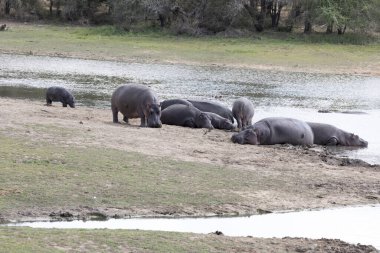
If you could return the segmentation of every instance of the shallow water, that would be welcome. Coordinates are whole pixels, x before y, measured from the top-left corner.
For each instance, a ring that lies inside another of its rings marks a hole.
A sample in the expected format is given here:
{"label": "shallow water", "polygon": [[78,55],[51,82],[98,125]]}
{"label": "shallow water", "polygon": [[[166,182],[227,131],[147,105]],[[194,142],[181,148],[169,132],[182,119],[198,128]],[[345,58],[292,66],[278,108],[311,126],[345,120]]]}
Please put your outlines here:
{"label": "shallow water", "polygon": [[[0,54],[0,96],[39,99],[44,102],[45,88],[55,85],[68,88],[75,96],[79,106],[83,105],[104,108],[110,108],[110,98],[114,89],[122,84],[138,83],[150,86],[158,95],[160,99],[179,98],[216,100],[230,107],[236,97],[245,96],[252,100],[256,108],[254,122],[264,117],[275,116],[287,116],[304,120],[333,124],[347,131],[355,133],[368,141],[370,146],[366,149],[352,150],[343,148],[333,151],[340,155],[362,159],[370,163],[380,164],[380,135],[376,129],[380,124],[380,77],[345,75],[317,74],[273,71],[238,68],[190,66],[177,64],[148,64],[87,60],[51,57],[11,55]],[[367,114],[318,113],[319,110],[360,111]]]}
{"label": "shallow water", "polygon": [[98,229],[102,228],[113,229],[130,229],[183,232],[204,233],[208,233],[219,231],[228,236],[248,236],[268,238],[275,237],[305,237],[315,239],[325,238],[334,239],[340,239],[349,243],[371,245],[380,250],[380,205],[373,206],[351,207],[344,208],[282,213],[274,213],[262,215],[256,215],[248,217],[236,217],[222,218],[218,217],[206,218],[143,218],[121,219],[112,219],[105,221],[91,221],[49,222],[31,222],[7,224],[7,226],[26,226],[36,228],[73,228]]}

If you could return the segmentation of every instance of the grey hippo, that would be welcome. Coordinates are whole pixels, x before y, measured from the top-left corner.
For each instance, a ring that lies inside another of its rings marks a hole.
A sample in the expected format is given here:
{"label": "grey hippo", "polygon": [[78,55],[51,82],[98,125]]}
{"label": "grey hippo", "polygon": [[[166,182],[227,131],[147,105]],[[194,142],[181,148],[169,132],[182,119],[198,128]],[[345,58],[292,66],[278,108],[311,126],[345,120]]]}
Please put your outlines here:
{"label": "grey hippo", "polygon": [[272,117],[268,118],[265,118],[261,120],[250,126],[244,130],[232,136],[231,140],[235,143],[243,144],[262,145],[287,144],[298,145],[309,145],[313,144],[313,133],[310,127],[306,122],[299,120],[290,118],[278,117]]}
{"label": "grey hippo", "polygon": [[195,107],[181,104],[175,104],[170,106],[163,110],[161,116],[161,120],[163,124],[173,125],[186,127],[197,128],[204,128],[213,129],[211,121],[206,113],[202,112]]}
{"label": "grey hippo", "polygon": [[170,106],[174,104],[180,104],[189,105],[193,105],[190,102],[184,99],[168,99],[166,100],[165,100],[160,103],[161,109],[162,110],[163,110]]}
{"label": "grey hippo", "polygon": [[235,128],[231,121],[215,113],[209,112],[205,112],[211,121],[212,125],[215,129],[229,130],[233,130]]}
{"label": "grey hippo", "polygon": [[212,112],[217,114],[225,118],[230,120],[233,124],[234,122],[234,118],[231,110],[225,106],[219,103],[212,101],[202,101],[192,100],[188,100],[190,103],[201,111],[206,112]]}
{"label": "grey hippo", "polygon": [[75,108],[75,101],[73,95],[63,87],[51,86],[53,87],[49,87],[46,92],[46,104],[47,106],[51,106],[53,101],[56,102],[61,102],[63,106],[63,107],[67,107],[68,104],[71,108]]}
{"label": "grey hippo", "polygon": [[111,106],[113,117],[113,122],[118,124],[118,112],[120,112],[124,115],[123,119],[128,125],[128,118],[141,118],[141,127],[145,127],[160,128],[162,125],[160,120],[161,112],[158,100],[155,95],[151,89],[147,87],[142,85],[133,84],[131,85],[126,85],[118,87],[112,94],[111,102]]}
{"label": "grey hippo", "polygon": [[246,127],[252,124],[252,119],[254,115],[254,107],[252,102],[246,98],[242,97],[237,99],[236,99],[233,104],[232,111],[233,115],[237,121],[237,125],[238,129]]}
{"label": "grey hippo", "polygon": [[347,132],[332,125],[322,123],[306,122],[311,128],[313,132],[314,136],[314,144],[320,145],[337,146],[335,145],[346,146],[353,146],[366,147],[368,146],[368,142],[362,139],[357,135]]}

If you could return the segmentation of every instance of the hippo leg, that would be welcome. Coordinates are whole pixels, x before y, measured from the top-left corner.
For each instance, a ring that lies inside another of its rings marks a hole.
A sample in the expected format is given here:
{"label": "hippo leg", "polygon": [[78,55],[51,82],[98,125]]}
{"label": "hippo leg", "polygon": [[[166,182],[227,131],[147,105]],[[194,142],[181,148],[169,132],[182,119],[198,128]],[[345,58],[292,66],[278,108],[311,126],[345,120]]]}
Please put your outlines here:
{"label": "hippo leg", "polygon": [[242,128],[243,127],[241,118],[239,117],[237,120],[237,125],[238,129]]}
{"label": "hippo leg", "polygon": [[141,122],[140,127],[146,127],[147,126],[146,117],[144,116],[141,117]]}
{"label": "hippo leg", "polygon": [[331,138],[330,138],[326,144],[328,146],[334,146],[338,145],[338,141],[337,138],[333,137]]}
{"label": "hippo leg", "polygon": [[48,98],[46,98],[46,104],[47,106],[51,106],[52,104],[52,100]]}
{"label": "hippo leg", "polygon": [[129,123],[128,117],[124,116],[123,119],[123,121],[127,123],[128,125]]}
{"label": "hippo leg", "polygon": [[[116,107],[112,107],[113,121],[113,123],[117,123],[119,122],[118,119],[118,111]],[[123,119],[124,121],[126,120],[124,119]]]}

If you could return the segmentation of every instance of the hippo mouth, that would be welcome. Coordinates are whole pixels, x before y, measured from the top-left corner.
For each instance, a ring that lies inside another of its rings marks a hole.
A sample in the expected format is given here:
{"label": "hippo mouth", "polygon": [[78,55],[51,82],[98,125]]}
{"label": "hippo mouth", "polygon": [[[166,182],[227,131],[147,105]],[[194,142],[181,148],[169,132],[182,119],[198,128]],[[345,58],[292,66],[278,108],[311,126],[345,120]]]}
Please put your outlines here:
{"label": "hippo mouth", "polygon": [[368,142],[363,140],[360,140],[361,146],[364,147],[368,147]]}

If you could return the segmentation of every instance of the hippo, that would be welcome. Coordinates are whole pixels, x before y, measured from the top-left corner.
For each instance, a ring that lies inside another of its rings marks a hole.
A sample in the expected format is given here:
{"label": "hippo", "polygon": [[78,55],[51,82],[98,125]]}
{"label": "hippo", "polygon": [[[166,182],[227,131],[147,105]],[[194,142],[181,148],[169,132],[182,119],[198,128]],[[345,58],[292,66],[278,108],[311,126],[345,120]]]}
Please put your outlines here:
{"label": "hippo", "polygon": [[61,102],[63,106],[63,107],[67,107],[68,104],[71,108],[75,108],[75,101],[73,95],[63,87],[51,86],[53,87],[49,87],[46,92],[46,104],[47,106],[51,106],[53,101],[56,102]]}
{"label": "hippo", "polygon": [[207,114],[192,106],[180,104],[175,104],[170,106],[163,110],[161,116],[161,120],[163,124],[174,125],[195,128],[204,128],[213,129],[211,121]]}
{"label": "hippo", "polygon": [[206,112],[212,112],[217,114],[225,118],[230,120],[233,124],[234,122],[234,118],[231,110],[224,106],[216,102],[208,101],[202,101],[192,100],[188,100],[190,103],[201,111]]}
{"label": "hippo", "polygon": [[215,113],[209,112],[205,112],[211,121],[212,125],[215,129],[232,130],[235,128],[234,126],[229,119],[227,119]]}
{"label": "hippo", "polygon": [[254,115],[254,107],[251,101],[246,98],[242,97],[237,99],[236,99],[233,104],[232,111],[233,115],[237,121],[237,125],[238,129],[246,127],[252,124],[252,119]]}
{"label": "hippo", "polygon": [[352,133],[347,132],[332,125],[322,123],[306,122],[311,128],[313,132],[314,136],[314,144],[321,145],[334,146],[338,145],[343,146],[353,146],[366,147],[368,146],[368,142],[362,139],[358,136]]}
{"label": "hippo", "polygon": [[151,89],[142,85],[133,84],[131,85],[126,85],[118,87],[113,93],[111,100],[111,107],[113,115],[113,122],[118,123],[118,114],[119,110],[123,115],[123,120],[129,125],[128,118],[141,118],[141,127],[160,128],[162,125],[160,120],[161,112],[158,100],[155,95]]}
{"label": "hippo", "polygon": [[162,110],[163,110],[170,106],[174,104],[181,104],[188,105],[192,105],[191,103],[186,100],[182,99],[167,99],[169,100],[164,100],[164,101],[160,103],[161,109]]}
{"label": "hippo", "polygon": [[290,118],[278,117],[271,117],[269,118],[265,118],[248,127],[244,130],[232,136],[231,140],[235,143],[243,144],[262,145],[286,144],[299,145],[309,145],[313,144],[313,133],[310,127],[306,122],[299,120]]}

